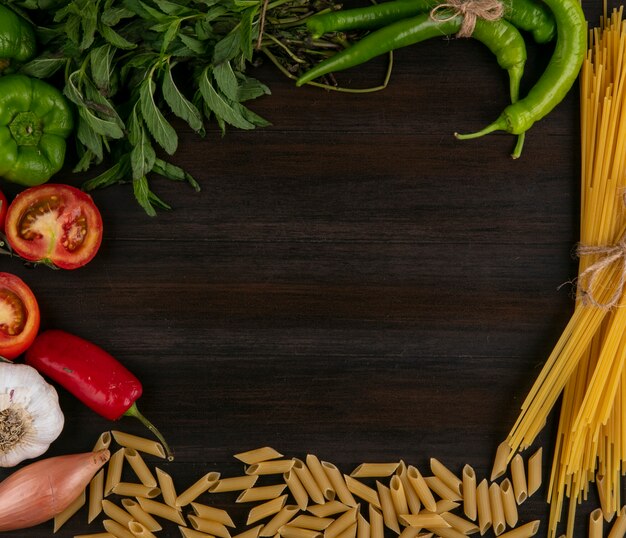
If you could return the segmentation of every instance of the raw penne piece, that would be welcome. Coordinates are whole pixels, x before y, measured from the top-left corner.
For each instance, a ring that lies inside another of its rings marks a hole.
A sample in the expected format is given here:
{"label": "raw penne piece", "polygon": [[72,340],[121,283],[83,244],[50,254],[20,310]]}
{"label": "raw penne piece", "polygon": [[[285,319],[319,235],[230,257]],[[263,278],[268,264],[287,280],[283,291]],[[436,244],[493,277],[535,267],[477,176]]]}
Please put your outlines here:
{"label": "raw penne piece", "polygon": [[445,512],[440,515],[451,527],[459,532],[464,535],[469,535],[480,532],[478,526],[472,521],[470,521],[450,512]]}
{"label": "raw penne piece", "polygon": [[320,517],[325,517],[344,512],[349,510],[350,507],[336,500],[334,501],[329,501],[323,504],[320,504],[308,506],[307,510],[314,515]]}
{"label": "raw penne piece", "polygon": [[413,487],[425,509],[432,512],[436,512],[436,502],[432,493],[421,473],[413,466],[409,466],[407,469],[407,477],[412,487]]}
{"label": "raw penne piece", "polygon": [[89,524],[102,512],[102,501],[104,497],[104,491],[105,471],[103,467],[91,480],[88,487],[89,492],[88,499],[88,516],[87,520]]}
{"label": "raw penne piece", "polygon": [[297,527],[310,529],[320,531],[325,530],[334,520],[333,518],[325,517],[320,517],[303,514],[296,517],[290,522],[290,525]]}
{"label": "raw penne piece", "polygon": [[140,538],[156,538],[154,534],[142,524],[136,521],[131,521],[129,524],[129,529],[134,536]]}
{"label": "raw penne piece", "polygon": [[292,467],[309,496],[312,501],[318,504],[323,504],[326,500],[317,482],[309,469],[302,460],[295,458]]}
{"label": "raw penne piece", "polygon": [[202,494],[209,490],[210,487],[217,483],[220,477],[220,473],[216,472],[209,472],[203,476],[176,497],[175,502],[175,506],[180,507],[186,506],[195,500]]}
{"label": "raw penne piece", "polygon": [[124,452],[126,460],[132,468],[140,482],[146,486],[151,487],[157,487],[157,481],[142,457],[139,452],[132,448],[126,448]]}
{"label": "raw penne piece", "polygon": [[243,476],[224,478],[220,478],[216,483],[211,486],[208,491],[212,493],[216,493],[240,491],[253,487],[258,479],[258,475],[243,475]]}
{"label": "raw penne piece", "polygon": [[416,527],[406,526],[405,526],[398,538],[418,538],[419,536],[423,536],[421,533],[421,529]]}
{"label": "raw penne piece", "polygon": [[198,517],[196,514],[189,514],[187,517],[193,529],[221,538],[230,538],[231,536],[227,528],[222,524],[218,522]]}
{"label": "raw penne piece", "polygon": [[393,505],[396,515],[410,513],[409,508],[403,484],[399,476],[395,475],[390,480],[389,488]]}
{"label": "raw penne piece", "polygon": [[489,499],[492,523],[492,527],[495,535],[498,536],[503,533],[506,528],[506,524],[500,487],[497,483],[492,483],[489,487]]}
{"label": "raw penne piece", "polygon": [[542,449],[541,447],[528,459],[528,472],[527,476],[528,488],[528,496],[533,495],[540,487],[542,483]]}
{"label": "raw penne piece", "polygon": [[363,463],[357,466],[350,474],[350,476],[355,478],[376,477],[387,477],[393,474],[397,469],[399,465],[399,462],[394,462],[390,463]]}
{"label": "raw penne piece", "polygon": [[114,503],[106,499],[102,501],[102,505],[104,513],[111,519],[115,521],[127,529],[129,523],[134,520],[133,516],[125,510]]}
{"label": "raw penne piece", "polygon": [[104,488],[104,495],[105,497],[112,493],[113,488],[120,482],[123,470],[124,454],[124,448],[121,448],[111,455],[111,456],[107,466],[107,471]]}
{"label": "raw penne piece", "polygon": [[371,538],[384,538],[385,533],[384,528],[384,521],[381,509],[369,504],[368,510],[370,527],[370,534]]}
{"label": "raw penne piece", "polygon": [[423,512],[418,514],[409,514],[401,515],[400,519],[404,525],[417,528],[426,528],[430,530],[443,528],[452,526],[439,514],[433,513]]}
{"label": "raw penne piece", "polygon": [[263,527],[263,525],[261,524],[246,530],[241,533],[238,534],[233,536],[232,538],[256,538],[259,536],[260,532]]}
{"label": "raw penne piece", "polygon": [[120,482],[113,488],[112,493],[122,496],[131,497],[136,497],[155,498],[161,494],[161,489],[158,487],[151,487],[138,483]]}
{"label": "raw penne piece", "polygon": [[518,521],[518,514],[517,505],[512,484],[508,478],[505,478],[500,484],[500,488],[502,496],[502,504],[503,506],[505,519],[508,526],[512,528],[516,526]]}
{"label": "raw penne piece", "polygon": [[492,526],[492,519],[490,503],[489,488],[487,480],[483,479],[477,486],[477,507],[478,523],[481,536]]}
{"label": "raw penne piece", "polygon": [[98,533],[92,533],[88,534],[74,535],[74,538],[114,538],[116,537],[112,534],[108,532],[100,532]]}
{"label": "raw penne piece", "polygon": [[324,472],[325,472],[338,500],[344,504],[353,507],[357,505],[357,503],[347,486],[343,478],[343,476],[337,467],[331,463],[324,461],[321,462]]}
{"label": "raw penne piece", "polygon": [[379,481],[376,481],[377,490],[380,501],[380,506],[382,513],[385,526],[389,528],[398,534],[400,533],[400,530],[398,518],[393,502],[390,489]]}
{"label": "raw penne piece", "polygon": [[462,473],[463,509],[464,513],[470,520],[475,521],[477,517],[476,494],[477,483],[476,482],[476,475],[474,469],[469,465],[464,465]]}
{"label": "raw penne piece", "polygon": [[54,528],[53,532],[55,533],[74,515],[85,505],[86,501],[86,493],[83,489],[83,492],[64,510],[58,514],[54,518]]}
{"label": "raw penne piece", "polygon": [[150,499],[139,497],[137,500],[141,508],[146,512],[156,517],[168,520],[183,526],[187,525],[180,511],[177,509],[164,503]]}
{"label": "raw penne piece", "polygon": [[262,447],[259,448],[239,453],[234,455],[235,458],[243,462],[244,464],[251,465],[265,461],[283,457],[283,455],[271,447]]}
{"label": "raw penne piece", "polygon": [[410,513],[418,513],[421,508],[421,502],[414,488],[410,484],[409,479],[408,481],[407,467],[403,461],[401,461],[395,474],[400,478]]}
{"label": "raw penne piece", "polygon": [[124,527],[119,523],[113,520],[109,519],[105,519],[102,523],[106,531],[111,534],[116,538],[135,538],[128,528]]}
{"label": "raw penne piece", "polygon": [[346,512],[345,512],[331,523],[324,531],[324,538],[335,538],[357,521],[358,506],[352,508]]}
{"label": "raw penne piece", "polygon": [[466,535],[455,529],[451,527],[441,527],[439,528],[433,529],[435,531],[435,535],[439,538],[465,538]]}
{"label": "raw penne piece", "polygon": [[164,448],[159,442],[139,436],[114,430],[111,433],[116,442],[122,447],[135,449],[140,452],[149,454],[161,458],[165,458],[166,454]]}
{"label": "raw penne piece", "polygon": [[[432,473],[449,489],[455,493],[460,499],[461,496],[462,482],[461,478],[457,477],[451,470],[438,460],[435,458],[430,458],[430,465]],[[449,499],[453,501],[458,499]]]}
{"label": "raw penne piece", "polygon": [[159,468],[155,468],[156,475],[163,500],[166,505],[177,508],[176,504],[177,494],[173,479],[170,474]]}
{"label": "raw penne piece", "polygon": [[276,514],[285,506],[288,495],[286,494],[261,504],[257,505],[250,510],[248,514],[247,523],[249,525]]}
{"label": "raw penne piece", "polygon": [[236,500],[237,503],[254,502],[270,500],[280,496],[288,485],[286,484],[275,484],[273,485],[255,487],[244,490],[240,493]]}
{"label": "raw penne piece", "polygon": [[290,459],[291,460],[273,460],[261,462],[253,464],[246,468],[245,473],[249,475],[262,475],[283,474],[291,469],[294,464],[294,460]]}
{"label": "raw penne piece", "polygon": [[295,515],[300,511],[297,505],[285,505],[267,524],[263,526],[259,533],[259,536],[267,537],[271,537],[278,533],[280,528],[288,524],[292,524],[291,521]]}
{"label": "raw penne piece", "polygon": [[283,474],[283,478],[296,502],[301,510],[305,510],[308,505],[309,497],[307,492],[297,475],[293,470],[291,470]]}
{"label": "raw penne piece", "polygon": [[215,538],[209,534],[192,529],[187,527],[179,526],[179,530],[183,538]]}
{"label": "raw penne piece", "polygon": [[462,499],[461,495],[454,490],[450,489],[439,477],[435,476],[430,476],[426,477],[423,477],[430,490],[436,494],[442,499],[453,501],[461,501]]}
{"label": "raw penne piece", "polygon": [[370,538],[371,534],[370,529],[370,525],[363,515],[359,512],[357,519],[357,538]]}
{"label": "raw penne piece", "polygon": [[502,534],[500,538],[530,538],[536,535],[539,529],[540,525],[540,520],[534,520]]}
{"label": "raw penne piece", "polygon": [[436,506],[435,513],[440,514],[445,512],[452,511],[459,507],[460,503],[443,499],[436,502]]}
{"label": "raw penne piece", "polygon": [[349,527],[339,534],[336,538],[356,538],[358,523],[354,521]]}
{"label": "raw penne piece", "polygon": [[603,538],[603,528],[604,522],[603,517],[602,510],[598,508],[592,511],[589,516],[588,534],[588,538]]}
{"label": "raw penne piece", "polygon": [[527,481],[524,463],[522,456],[520,454],[516,454],[512,460],[510,465],[511,479],[516,500],[518,505],[520,505],[528,498],[528,492]]}
{"label": "raw penne piece", "polygon": [[162,527],[158,521],[142,509],[138,502],[131,499],[126,498],[121,500],[122,507],[133,517],[133,519],[143,524],[148,529],[153,532],[162,530]]}
{"label": "raw penne piece", "polygon": [[507,469],[508,462],[511,449],[507,441],[503,441],[497,448],[496,453],[493,464],[490,480],[493,481],[500,477],[504,475]]}
{"label": "raw penne piece", "polygon": [[109,448],[112,440],[111,431],[106,431],[99,435],[97,440],[92,449],[93,452],[97,452],[97,451]]}
{"label": "raw penne piece", "polygon": [[201,518],[216,521],[228,527],[236,527],[231,517],[226,510],[221,509],[196,502],[190,502],[191,506],[197,516]]}
{"label": "raw penne piece", "polygon": [[362,482],[348,475],[343,475],[348,489],[353,495],[362,499],[367,503],[372,504],[378,507],[381,507],[379,496],[376,490],[366,485]]}
{"label": "raw penne piece", "polygon": [[609,532],[608,538],[620,538],[626,536],[626,506],[621,508],[618,516],[613,523]]}
{"label": "raw penne piece", "polygon": [[284,525],[279,531],[278,535],[284,538],[322,538],[323,534],[322,532],[310,529],[295,527],[288,525]]}
{"label": "raw penne piece", "polygon": [[334,500],[336,495],[335,491],[319,459],[315,455],[307,454],[305,461],[306,464],[318,485],[324,496],[328,501]]}

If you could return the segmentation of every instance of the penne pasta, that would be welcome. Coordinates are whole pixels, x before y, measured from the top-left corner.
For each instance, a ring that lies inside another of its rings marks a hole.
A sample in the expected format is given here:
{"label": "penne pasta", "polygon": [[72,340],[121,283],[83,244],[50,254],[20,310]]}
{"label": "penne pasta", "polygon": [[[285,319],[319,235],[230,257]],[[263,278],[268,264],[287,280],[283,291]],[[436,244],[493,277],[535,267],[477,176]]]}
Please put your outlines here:
{"label": "penne pasta", "polygon": [[381,508],[379,497],[377,491],[358,480],[347,475],[344,475],[344,480],[349,491],[354,495],[361,498],[366,502]]}
{"label": "penne pasta", "polygon": [[113,488],[121,481],[122,471],[123,471],[124,453],[124,448],[121,448],[113,453],[110,458],[107,467],[107,472],[105,481],[104,492],[105,497],[112,493]]}
{"label": "penne pasta", "polygon": [[156,538],[156,536],[142,524],[136,521],[131,521],[129,524],[129,529],[133,536],[140,538]]}
{"label": "penne pasta", "polygon": [[274,460],[261,462],[253,464],[246,468],[245,473],[249,475],[262,475],[283,474],[291,469],[294,464],[294,460],[290,459],[291,460]]}
{"label": "penne pasta", "polygon": [[615,515],[615,511],[610,501],[607,497],[607,493],[605,483],[605,476],[602,474],[596,474],[596,486],[601,508],[605,519],[609,523]]}
{"label": "penne pasta", "polygon": [[111,431],[106,431],[99,435],[97,440],[92,449],[93,452],[97,452],[101,450],[109,448],[112,440]]}
{"label": "penne pasta", "polygon": [[407,477],[411,485],[417,494],[422,504],[428,511],[435,512],[436,510],[436,503],[434,497],[423,476],[414,466],[409,466],[407,469]]}
{"label": "penne pasta", "polygon": [[451,527],[459,532],[464,535],[469,535],[480,532],[478,526],[472,521],[470,521],[450,512],[445,512],[440,515]]}
{"label": "penne pasta", "polygon": [[103,510],[106,516],[112,520],[115,521],[124,527],[128,528],[129,523],[134,520],[132,515],[125,510],[114,503],[108,500],[103,500],[102,503]]}
{"label": "penne pasta", "polygon": [[421,534],[421,529],[416,527],[406,526],[405,527],[399,536],[399,538],[417,538],[424,535]]}
{"label": "penne pasta", "polygon": [[113,488],[112,493],[122,496],[131,497],[137,497],[154,498],[161,494],[161,489],[157,487],[149,487],[138,483],[120,482]]}
{"label": "penne pasta", "polygon": [[327,528],[334,520],[333,518],[312,516],[303,514],[298,516],[290,522],[291,525],[297,527],[304,528],[321,531]]}
{"label": "penne pasta", "polygon": [[511,478],[515,497],[518,505],[520,505],[527,499],[528,495],[527,482],[525,468],[523,459],[520,454],[516,454],[512,460],[510,466]]}
{"label": "penne pasta", "polygon": [[202,532],[198,531],[194,529],[182,526],[178,526],[180,532],[183,538],[214,538],[209,534]]}
{"label": "penne pasta", "polygon": [[489,480],[493,481],[500,477],[504,475],[507,469],[508,462],[511,449],[507,441],[505,440],[498,446],[494,460],[491,475]]}
{"label": "penne pasta", "polygon": [[157,481],[156,479],[146,464],[139,452],[132,448],[126,448],[124,452],[126,460],[134,471],[136,476],[143,485],[152,488],[157,486]]}
{"label": "penne pasta", "polygon": [[103,525],[106,531],[111,534],[116,538],[135,538],[131,532],[126,528],[119,523],[113,520],[109,519],[103,520]]}
{"label": "penne pasta", "polygon": [[363,463],[357,466],[350,474],[350,476],[355,478],[378,477],[387,477],[393,474],[397,469],[399,465],[399,461],[394,463]]}
{"label": "penne pasta", "polygon": [[385,533],[384,528],[384,521],[381,510],[373,505],[369,505],[368,509],[370,528],[370,534],[371,538],[384,538]]}
{"label": "penne pasta", "polygon": [[460,506],[460,503],[454,501],[444,500],[443,499],[436,502],[436,506],[435,513],[441,514],[442,513],[454,510]]}
{"label": "penne pasta", "polygon": [[323,534],[322,532],[310,529],[295,527],[288,525],[284,525],[279,531],[278,535],[284,538],[322,538]]}
{"label": "penne pasta", "polygon": [[398,534],[400,533],[400,529],[398,519],[393,502],[390,489],[384,485],[380,481],[376,481],[377,490],[380,501],[380,508],[382,512],[383,519],[385,526],[389,528]]}
{"label": "penne pasta", "polygon": [[508,526],[512,528],[516,526],[518,521],[518,514],[517,505],[512,484],[508,478],[501,481],[500,488],[502,496],[502,503],[506,522]]}
{"label": "penne pasta", "polygon": [[396,472],[396,474],[401,480],[409,511],[411,513],[418,513],[421,508],[421,502],[414,488],[409,484],[407,467],[403,461],[401,461]]}
{"label": "penne pasta", "polygon": [[112,534],[108,532],[100,532],[98,533],[92,533],[88,534],[74,535],[74,538],[114,538],[116,537]]}
{"label": "penne pasta", "polygon": [[536,535],[539,529],[540,525],[540,520],[534,520],[502,534],[500,538],[530,538]]}
{"label": "penne pasta", "polygon": [[404,525],[417,528],[426,528],[430,530],[452,526],[442,517],[442,515],[431,512],[423,512],[418,514],[407,514],[400,516],[400,520]]}
{"label": "penne pasta", "polygon": [[219,472],[209,472],[203,476],[176,497],[175,502],[175,506],[180,507],[186,506],[197,499],[202,494],[209,490],[212,485],[216,484],[220,477]]}
{"label": "penne pasta", "polygon": [[325,529],[323,534],[324,538],[335,538],[340,535],[353,524],[357,522],[358,506],[352,508],[337,518]]}
{"label": "penne pasta", "polygon": [[88,516],[87,520],[89,524],[102,512],[102,501],[104,497],[104,491],[105,471],[102,467],[91,480],[88,487],[89,492],[88,499]]}
{"label": "penne pasta", "polygon": [[533,495],[540,487],[542,483],[542,449],[541,447],[528,459],[528,472],[527,476],[528,496]]}
{"label": "penne pasta", "polygon": [[363,515],[359,512],[357,516],[357,527],[356,534],[357,538],[370,538],[370,525]]}
{"label": "penne pasta", "polygon": [[231,536],[226,526],[221,523],[207,519],[201,518],[194,514],[189,514],[187,517],[193,529],[202,532],[206,533],[215,537],[224,538],[230,538]]}
{"label": "penne pasta", "polygon": [[340,502],[335,500],[336,501],[330,501],[323,504],[312,505],[307,508],[308,511],[316,516],[321,517],[325,517],[339,513],[341,513],[349,510],[350,507]]}
{"label": "penne pasta", "polygon": [[169,506],[177,508],[176,503],[177,495],[175,486],[172,478],[170,474],[166,472],[159,468],[155,468],[156,474],[163,501],[163,502]]}
{"label": "penne pasta", "polygon": [[251,502],[255,502],[273,499],[280,496],[288,485],[286,484],[276,484],[272,485],[249,488],[242,491],[235,501],[238,503]]}
{"label": "penne pasta", "polygon": [[285,506],[288,495],[284,495],[276,498],[256,506],[251,509],[248,514],[247,523],[249,525],[257,522],[270,516],[272,516],[279,512]]}
{"label": "penne pasta", "polygon": [[336,493],[319,459],[315,455],[307,454],[305,462],[326,500],[331,501],[335,499]]}
{"label": "penne pasta", "polygon": [[461,501],[462,499],[461,495],[455,491],[449,488],[439,477],[435,476],[430,476],[426,477],[423,477],[430,490],[436,494],[442,499],[453,501]]}
{"label": "penne pasta", "polygon": [[280,528],[288,524],[292,525],[293,524],[292,520],[299,511],[298,505],[285,505],[267,524],[263,526],[259,532],[259,536],[266,537],[271,537],[277,534]]}
{"label": "penne pasta", "polygon": [[506,524],[500,487],[497,483],[492,483],[489,487],[489,499],[492,523],[492,527],[495,535],[498,536],[503,533],[506,528]]}
{"label": "penne pasta", "polygon": [[190,502],[191,506],[197,516],[201,518],[215,521],[220,523],[227,527],[236,527],[231,517],[226,510],[221,509],[196,502]]}
{"label": "penne pasta", "polygon": [[588,533],[588,538],[603,538],[603,527],[604,523],[602,510],[598,508],[592,511],[589,516]]}
{"label": "penne pasta", "polygon": [[311,472],[303,461],[296,458],[294,459],[293,468],[298,478],[307,492],[312,501],[318,504],[325,503],[326,499],[314,477]]}
{"label": "penne pasta", "polygon": [[435,533],[438,538],[465,538],[466,535],[451,527],[442,527],[434,529]]}
{"label": "penne pasta", "polygon": [[395,475],[391,478],[389,488],[392,502],[396,515],[409,513],[409,508],[407,499],[402,482],[399,476]]}
{"label": "penne pasta", "polygon": [[358,523],[354,521],[349,527],[339,534],[336,538],[356,538],[357,529]]}
{"label": "penne pasta", "polygon": [[54,516],[54,527],[53,532],[55,533],[73,516],[85,505],[86,501],[86,493],[83,489],[83,492],[65,509],[60,513]]}
{"label": "penne pasta", "polygon": [[214,493],[241,491],[253,487],[258,479],[258,475],[246,475],[227,478],[220,478],[216,483],[209,487],[209,492]]}
{"label": "penne pasta", "polygon": [[451,470],[438,460],[435,458],[430,458],[430,464],[431,470],[434,476],[438,478],[447,488],[455,493],[458,497],[458,499],[449,499],[452,500],[461,500],[462,480],[454,474]]}
{"label": "penne pasta", "polygon": [[626,536],[626,506],[621,508],[618,516],[613,523],[609,532],[608,538],[620,538]]}
{"label": "penne pasta", "polygon": [[300,509],[305,510],[308,505],[309,497],[307,492],[297,475],[292,469],[286,473],[284,473],[283,478],[288,488]]}
{"label": "penne pasta", "polygon": [[162,530],[162,527],[156,519],[142,509],[138,502],[131,499],[126,498],[121,500],[122,507],[133,517],[133,519],[143,524],[148,529],[153,532]]}
{"label": "penne pasta", "polygon": [[492,520],[489,491],[489,487],[486,479],[484,479],[477,485],[477,509],[478,523],[481,536],[492,526]]}
{"label": "penne pasta", "polygon": [[122,447],[127,448],[131,448],[140,452],[149,454],[161,458],[165,458],[166,454],[164,448],[159,442],[139,436],[119,431],[113,430],[111,433],[116,442]]}
{"label": "penne pasta", "polygon": [[356,501],[349,490],[343,478],[343,476],[337,467],[331,463],[323,461],[321,464],[336,495],[336,498],[344,504],[353,507],[357,505]]}
{"label": "penne pasta", "polygon": [[283,457],[283,454],[270,447],[262,447],[259,448],[239,453],[234,455],[235,458],[243,462],[244,464],[251,465],[258,463]]}
{"label": "penne pasta", "polygon": [[264,525],[258,525],[254,527],[253,527],[233,536],[232,538],[258,538],[258,537],[263,526]]}
{"label": "penne pasta", "polygon": [[168,520],[186,527],[186,523],[182,515],[179,510],[162,502],[161,502],[146,498],[140,497],[137,500],[141,508],[146,512],[156,517]]}
{"label": "penne pasta", "polygon": [[470,520],[475,521],[477,517],[476,494],[476,475],[474,469],[469,465],[464,465],[462,473],[463,509],[464,513]]}

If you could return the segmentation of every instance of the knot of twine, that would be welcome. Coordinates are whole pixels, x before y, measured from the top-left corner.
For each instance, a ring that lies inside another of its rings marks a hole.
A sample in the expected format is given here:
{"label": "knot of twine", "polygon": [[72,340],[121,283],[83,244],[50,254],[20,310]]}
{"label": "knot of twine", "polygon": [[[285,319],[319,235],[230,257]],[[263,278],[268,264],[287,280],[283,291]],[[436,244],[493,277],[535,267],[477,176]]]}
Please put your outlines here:
{"label": "knot of twine", "polygon": [[[504,6],[500,0],[447,0],[431,9],[430,16],[432,20],[444,22],[452,20],[459,15],[463,17],[463,21],[460,29],[456,36],[460,38],[465,37],[470,37],[474,30],[477,18],[479,18],[489,21],[495,21],[501,19],[504,13]],[[449,15],[442,15],[439,11],[443,11]]]}
{"label": "knot of twine", "polygon": [[[588,304],[605,309],[610,309],[618,305],[626,285],[626,233],[615,245],[605,246],[597,246],[579,245],[577,249],[578,256],[596,255],[601,256],[598,260],[583,271],[578,278],[579,288],[581,292],[583,304]],[[599,302],[592,292],[597,279],[603,270],[607,269],[610,265],[618,262],[621,266],[620,271],[620,277],[614,292],[605,302]]]}

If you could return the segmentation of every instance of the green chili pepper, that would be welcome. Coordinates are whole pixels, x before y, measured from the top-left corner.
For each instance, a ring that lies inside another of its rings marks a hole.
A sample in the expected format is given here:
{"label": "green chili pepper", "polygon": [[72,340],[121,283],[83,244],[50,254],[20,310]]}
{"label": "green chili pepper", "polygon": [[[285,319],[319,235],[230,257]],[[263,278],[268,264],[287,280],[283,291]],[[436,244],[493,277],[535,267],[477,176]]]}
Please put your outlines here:
{"label": "green chili pepper", "polygon": [[[561,102],[576,80],[587,50],[587,24],[579,0],[544,0],[554,14],[557,25],[557,38],[555,48],[549,63],[542,75],[524,98],[508,106],[494,122],[479,132],[464,135],[456,134],[457,138],[462,139],[476,138],[498,130],[502,130],[518,135],[527,131],[534,123],[542,118]],[[516,147],[512,158],[520,157],[522,147]]]}
{"label": "green chili pepper", "polygon": [[0,72],[4,71],[10,66],[12,62],[22,63],[27,61],[35,55],[36,49],[36,43],[35,34],[32,26],[25,20],[10,9],[0,3]]}
{"label": "green chili pepper", "polygon": [[[371,30],[381,28],[393,22],[431,10],[444,0],[392,0],[385,2],[364,7],[335,11],[312,16],[306,22],[307,27],[314,37],[319,37],[325,33],[354,30]],[[503,0],[504,10],[503,18],[522,30],[530,32],[537,43],[544,43],[552,40],[557,32],[554,17],[546,5],[535,0]]]}
{"label": "green chili pepper", "polygon": [[66,100],[58,90],[45,82],[22,75],[8,75],[0,78],[0,177],[25,186],[31,186],[43,183],[62,168],[65,159],[66,139],[72,131],[73,121],[72,112]]}

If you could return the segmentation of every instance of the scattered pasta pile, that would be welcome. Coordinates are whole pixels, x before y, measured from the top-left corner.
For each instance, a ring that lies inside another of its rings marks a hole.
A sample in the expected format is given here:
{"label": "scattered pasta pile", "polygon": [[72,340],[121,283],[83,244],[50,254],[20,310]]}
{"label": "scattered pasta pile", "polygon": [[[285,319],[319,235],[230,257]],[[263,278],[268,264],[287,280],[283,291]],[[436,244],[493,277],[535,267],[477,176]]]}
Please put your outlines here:
{"label": "scattered pasta pile", "polygon": [[608,17],[605,2],[605,13],[600,26],[591,33],[588,53],[580,75],[582,180],[581,199],[580,261],[576,307],[570,320],[523,405],[521,413],[508,438],[511,454],[530,446],[545,423],[556,401],[563,395],[548,497],[551,504],[549,537],[556,535],[566,497],[570,498],[566,529],[567,536],[572,538],[576,506],[589,497],[590,483],[595,481],[601,505],[602,518],[610,522],[620,510],[620,480],[626,465],[626,430],[622,425],[626,417],[626,310],[624,300],[624,287],[626,280],[626,208],[624,194],[626,183],[626,32],[622,6]]}
{"label": "scattered pasta pile", "polygon": [[[64,512],[54,519],[55,532],[87,504],[87,519],[90,524],[102,515],[103,531],[79,536],[74,538],[150,538],[163,529],[162,522],[177,526],[183,538],[383,538],[387,532],[405,538],[459,538],[478,532],[483,535],[489,532],[503,538],[530,538],[539,531],[539,520],[518,524],[518,506],[539,489],[542,475],[542,450],[537,450],[525,463],[518,454],[508,466],[505,453],[499,450],[490,479],[478,480],[473,468],[466,464],[458,475],[436,459],[430,459],[430,473],[426,477],[417,468],[402,461],[389,463],[363,463],[344,475],[338,467],[309,454],[303,459],[287,458],[272,448],[265,447],[237,454],[235,458],[245,465],[241,475],[226,478],[217,472],[209,472],[184,489],[179,489],[172,476],[158,467],[153,470],[146,463],[151,456],[165,458],[165,452],[158,442],[118,431],[104,432],[93,449],[109,448],[113,441],[120,446],[113,453],[107,466],[99,471],[83,494]],[[228,511],[210,504],[220,493],[237,492],[237,503],[250,504],[244,524],[236,525]]]}

